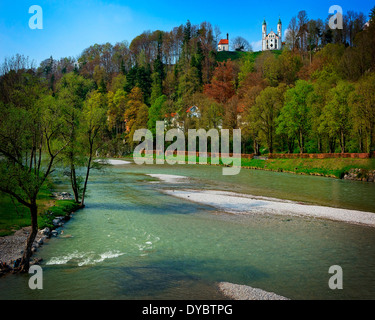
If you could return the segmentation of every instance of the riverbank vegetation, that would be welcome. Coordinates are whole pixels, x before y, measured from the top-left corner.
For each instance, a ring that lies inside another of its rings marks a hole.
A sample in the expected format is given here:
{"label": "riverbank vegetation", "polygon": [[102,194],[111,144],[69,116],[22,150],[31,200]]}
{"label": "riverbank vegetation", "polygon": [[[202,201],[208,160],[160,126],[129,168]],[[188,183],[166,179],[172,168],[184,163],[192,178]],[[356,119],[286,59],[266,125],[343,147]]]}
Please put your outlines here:
{"label": "riverbank vegetation", "polygon": [[0,68],[0,191],[28,209],[32,228],[22,260],[20,270],[27,271],[33,241],[38,229],[39,198],[51,174],[59,165],[70,180],[75,203],[83,207],[90,173],[99,164],[92,159],[97,156],[120,156],[131,153],[135,146],[133,135],[137,129],[146,128],[154,132],[156,120],[164,121],[166,129],[178,128],[187,133],[188,129],[209,128],[242,129],[242,153],[264,154],[268,153],[369,152],[375,148],[375,7],[367,18],[363,13],[347,12],[344,29],[330,30],[327,21],[308,19],[306,11],[301,11],[289,23],[285,46],[282,51],[250,52],[236,52],[231,58],[217,52],[217,44],[220,39],[220,29],[206,22],[194,26],[188,21],[170,31],[147,31],[134,38],[131,42],[95,44],[84,50],[78,59],[68,57],[56,60],[51,57],[36,66],[21,54],[6,59]]}
{"label": "riverbank vegetation", "polygon": [[349,173],[351,169],[355,169],[357,168],[369,171],[371,170],[375,170],[375,159],[270,159],[266,160],[252,159],[242,159],[242,165],[243,167],[281,172],[287,172],[301,174],[327,176],[325,177],[343,178],[345,174]]}
{"label": "riverbank vegetation", "polygon": [[[54,199],[50,190],[50,186],[43,188],[39,194],[37,199],[38,209],[38,229],[43,229],[47,227],[51,229],[53,228],[52,220],[59,216],[64,216],[79,209],[80,205],[73,200],[58,200]],[[30,214],[26,207],[23,206],[6,194],[2,193],[0,196],[0,236],[12,235],[18,229],[31,225],[31,219]]]}
{"label": "riverbank vegetation", "polygon": [[[375,171],[375,159],[371,158],[367,159],[343,158],[313,159],[300,158],[292,159],[267,159],[266,157],[262,159],[252,158],[241,158],[241,167],[245,169],[252,169],[267,170],[271,171],[322,176],[341,179],[352,170],[357,169],[361,170],[364,173],[371,171]],[[166,164],[169,161],[177,161],[174,165],[178,166],[177,162],[188,163],[188,156],[163,156],[165,155],[159,156],[154,155],[154,159],[164,159]],[[212,164],[212,159],[209,157],[202,157],[196,156],[196,164]],[[229,157],[223,162],[221,158],[214,164],[221,165],[226,165],[231,162]],[[132,160],[132,157],[128,156],[123,158],[126,159]]]}

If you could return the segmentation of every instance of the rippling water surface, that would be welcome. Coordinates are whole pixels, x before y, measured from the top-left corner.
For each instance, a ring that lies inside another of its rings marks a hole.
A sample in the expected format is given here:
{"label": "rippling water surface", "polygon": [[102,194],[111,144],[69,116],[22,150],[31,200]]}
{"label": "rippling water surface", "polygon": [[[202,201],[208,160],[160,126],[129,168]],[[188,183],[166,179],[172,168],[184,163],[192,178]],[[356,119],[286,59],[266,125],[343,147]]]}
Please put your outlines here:
{"label": "rippling water surface", "polygon": [[[162,193],[163,189],[176,189],[180,188],[225,190],[359,210],[375,212],[375,184],[243,169],[238,176],[222,176],[220,167],[177,165],[140,166],[133,164],[109,166],[104,172],[94,172],[90,178],[89,191],[85,209],[75,213],[71,221],[65,224],[63,237],[53,238],[40,249],[36,256],[43,258],[44,290],[32,290],[27,287],[29,275],[12,275],[0,278],[0,298],[27,299],[225,299],[218,291],[216,283],[222,281],[248,285],[277,293],[292,299],[375,299],[375,228],[317,219],[266,215],[234,215],[218,211],[210,207],[176,198]],[[328,270],[331,265],[341,265],[344,273],[344,290],[330,290],[328,286],[329,275]],[[167,183],[146,175],[150,173],[180,175],[190,177],[177,183]],[[58,188],[67,188],[66,182],[62,181]]]}

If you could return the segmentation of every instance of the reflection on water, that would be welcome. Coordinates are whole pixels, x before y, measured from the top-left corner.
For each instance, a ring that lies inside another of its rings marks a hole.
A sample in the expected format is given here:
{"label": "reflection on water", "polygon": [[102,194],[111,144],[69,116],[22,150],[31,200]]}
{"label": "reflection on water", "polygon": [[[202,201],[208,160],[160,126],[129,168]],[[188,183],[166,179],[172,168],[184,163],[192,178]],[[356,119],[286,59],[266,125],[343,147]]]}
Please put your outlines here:
{"label": "reflection on water", "polygon": [[[210,207],[171,197],[162,192],[162,188],[216,189],[282,198],[367,211],[375,211],[374,185],[316,177],[300,176],[260,171],[244,170],[237,176],[221,176],[221,168],[208,166],[146,166],[126,165],[108,168],[105,172],[94,172],[90,182],[90,192],[86,208],[78,212],[64,227],[64,234],[72,237],[51,239],[36,255],[43,258],[44,289],[39,291],[27,289],[28,275],[7,276],[0,279],[0,298],[35,299],[225,299],[218,291],[215,283],[222,281],[250,285],[294,299],[375,299],[375,229],[318,219],[265,215],[235,215],[219,212]],[[339,264],[344,271],[344,290],[333,291],[328,288],[329,266]],[[145,175],[149,173],[161,173],[187,176],[193,178],[176,184],[166,183]]]}

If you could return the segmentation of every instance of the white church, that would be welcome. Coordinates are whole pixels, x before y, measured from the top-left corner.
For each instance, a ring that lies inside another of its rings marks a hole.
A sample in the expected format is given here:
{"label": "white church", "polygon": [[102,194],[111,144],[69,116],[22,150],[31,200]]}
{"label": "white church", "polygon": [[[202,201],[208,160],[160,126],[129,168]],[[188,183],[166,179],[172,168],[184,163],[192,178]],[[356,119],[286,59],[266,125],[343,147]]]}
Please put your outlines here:
{"label": "white church", "polygon": [[277,26],[277,35],[271,28],[271,32],[267,35],[267,24],[265,20],[263,21],[262,28],[262,51],[279,49],[279,51],[282,47],[282,24],[280,18],[279,19]]}

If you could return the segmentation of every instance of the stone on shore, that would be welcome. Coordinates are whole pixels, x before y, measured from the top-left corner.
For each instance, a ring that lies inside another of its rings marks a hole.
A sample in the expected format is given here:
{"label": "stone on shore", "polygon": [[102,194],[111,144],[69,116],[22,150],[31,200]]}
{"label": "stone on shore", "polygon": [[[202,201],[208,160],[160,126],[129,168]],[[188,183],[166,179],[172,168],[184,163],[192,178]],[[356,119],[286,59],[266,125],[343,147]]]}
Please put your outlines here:
{"label": "stone on shore", "polygon": [[52,230],[51,233],[52,236],[57,237],[58,233],[58,231],[56,230]]}

